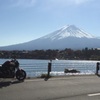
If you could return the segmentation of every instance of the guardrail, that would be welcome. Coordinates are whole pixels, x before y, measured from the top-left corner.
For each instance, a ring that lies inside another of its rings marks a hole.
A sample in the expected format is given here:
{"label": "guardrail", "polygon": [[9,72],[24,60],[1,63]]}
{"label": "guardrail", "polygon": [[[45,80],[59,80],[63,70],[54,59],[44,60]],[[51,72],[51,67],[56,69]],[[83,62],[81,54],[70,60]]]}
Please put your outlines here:
{"label": "guardrail", "polygon": [[[87,74],[95,74],[97,71],[96,66],[98,61],[62,61],[58,60],[60,61],[52,61],[51,72],[49,73],[53,76],[66,75],[75,75],[78,74],[76,75],[84,74],[82,75]],[[40,74],[47,74],[48,72],[48,63],[47,61],[45,62],[38,62],[34,63],[36,62],[29,63],[25,62],[27,63],[20,63],[20,67],[26,71],[27,75],[27,77],[38,77],[42,75]],[[76,69],[76,70],[81,72],[79,73],[64,73],[65,68],[66,69]],[[99,69],[98,72],[99,74]]]}
{"label": "guardrail", "polygon": [[[68,62],[64,63],[56,62],[52,62],[51,70],[50,74],[53,76],[66,75],[75,75],[78,74],[76,75],[85,74],[95,74],[96,72],[96,63],[98,62],[86,62],[82,61],[84,62],[80,61],[81,62],[77,61],[79,62]],[[30,77],[37,77],[42,75],[40,74],[46,74],[48,71],[48,63],[36,63],[32,64],[28,65],[30,64],[21,64],[20,67],[21,67],[27,72],[27,76]],[[66,69],[75,69],[79,71],[81,72],[79,73],[64,73],[65,68]]]}

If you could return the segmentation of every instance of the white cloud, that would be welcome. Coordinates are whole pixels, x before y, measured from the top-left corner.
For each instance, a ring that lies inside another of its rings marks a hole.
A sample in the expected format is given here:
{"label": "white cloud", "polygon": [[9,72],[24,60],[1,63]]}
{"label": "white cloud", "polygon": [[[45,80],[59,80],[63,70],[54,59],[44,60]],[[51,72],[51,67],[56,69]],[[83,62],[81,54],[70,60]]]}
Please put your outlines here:
{"label": "white cloud", "polygon": [[50,3],[51,2],[52,3],[61,4],[70,5],[74,4],[77,5],[89,2],[93,1],[94,0],[49,0],[45,1]]}
{"label": "white cloud", "polygon": [[27,7],[31,7],[35,5],[36,0],[10,0],[13,2],[13,6],[20,6]]}
{"label": "white cloud", "polygon": [[1,6],[5,5],[7,8],[7,6],[16,7],[32,7],[36,5],[38,2],[38,5],[44,8],[45,7],[50,7],[48,8],[55,7],[63,7],[73,5],[80,5],[84,4],[88,2],[95,1],[93,0],[0,0],[0,4]]}
{"label": "white cloud", "polygon": [[90,2],[90,3],[95,0],[42,0],[41,3],[42,3],[42,7],[47,8],[45,9],[49,8],[47,9],[58,8],[66,7],[69,6],[67,7],[72,6],[79,6],[83,4],[86,4]]}
{"label": "white cloud", "polygon": [[[70,6],[71,8],[77,6],[75,7],[82,6],[84,4],[90,3],[94,0],[41,0],[40,7],[40,9],[46,11],[54,10],[58,11],[56,10],[60,11],[59,10],[67,9],[68,7],[68,10]],[[39,1],[40,3],[40,0],[36,0]]]}
{"label": "white cloud", "polygon": [[93,1],[94,0],[72,0],[75,4],[79,5],[85,3]]}
{"label": "white cloud", "polygon": [[2,4],[2,6],[3,6],[10,7],[8,6],[13,7],[31,7],[35,5],[36,1],[37,0],[0,0],[0,4]]}

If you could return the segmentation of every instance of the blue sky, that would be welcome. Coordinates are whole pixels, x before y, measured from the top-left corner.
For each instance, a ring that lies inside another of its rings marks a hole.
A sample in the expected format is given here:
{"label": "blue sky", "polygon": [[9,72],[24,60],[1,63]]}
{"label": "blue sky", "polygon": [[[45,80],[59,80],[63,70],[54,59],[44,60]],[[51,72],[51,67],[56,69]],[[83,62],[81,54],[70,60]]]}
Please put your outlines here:
{"label": "blue sky", "polygon": [[96,36],[100,36],[99,34],[100,32],[100,0],[0,0],[0,42],[0,46],[15,44],[26,42],[40,37],[48,34],[66,25],[75,25],[80,28],[84,30],[89,33],[93,34]]}

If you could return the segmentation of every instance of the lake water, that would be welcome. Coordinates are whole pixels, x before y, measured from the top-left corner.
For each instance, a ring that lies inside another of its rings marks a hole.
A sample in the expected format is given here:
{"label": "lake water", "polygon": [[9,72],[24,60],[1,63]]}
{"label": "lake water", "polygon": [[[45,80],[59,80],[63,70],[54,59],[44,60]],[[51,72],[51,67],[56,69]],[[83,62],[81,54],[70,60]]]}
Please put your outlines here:
{"label": "lake water", "polygon": [[[95,74],[96,70],[96,63],[100,61],[94,61],[78,60],[52,60],[52,68],[50,74],[53,76],[70,75],[74,75],[74,73],[73,74],[71,73],[64,73],[64,69],[66,68],[71,69],[75,69],[79,71],[80,71],[80,73],[76,73],[75,76],[76,74],[78,75],[83,74],[81,75],[88,74]],[[27,75],[27,77],[37,77],[42,75],[40,74],[44,74],[47,73],[48,68],[48,64],[49,60],[41,60],[25,59],[18,59],[19,63],[20,63],[20,67],[26,71]],[[10,59],[0,59],[0,64],[2,64],[6,61]]]}

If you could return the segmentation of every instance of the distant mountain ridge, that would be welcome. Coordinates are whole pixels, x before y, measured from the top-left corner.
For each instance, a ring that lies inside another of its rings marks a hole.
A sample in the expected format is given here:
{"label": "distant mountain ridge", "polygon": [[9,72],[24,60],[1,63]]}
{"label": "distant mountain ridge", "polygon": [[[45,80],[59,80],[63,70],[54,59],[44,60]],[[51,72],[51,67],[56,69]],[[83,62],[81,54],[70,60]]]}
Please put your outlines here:
{"label": "distant mountain ridge", "polygon": [[69,25],[65,26],[49,34],[37,39],[24,43],[13,45],[8,46],[0,47],[0,50],[37,50],[35,49],[39,50],[44,49],[44,50],[51,49],[63,49],[67,48],[76,49],[82,49],[87,47],[90,48],[100,48],[100,39],[86,32],[85,32],[74,25]]}

